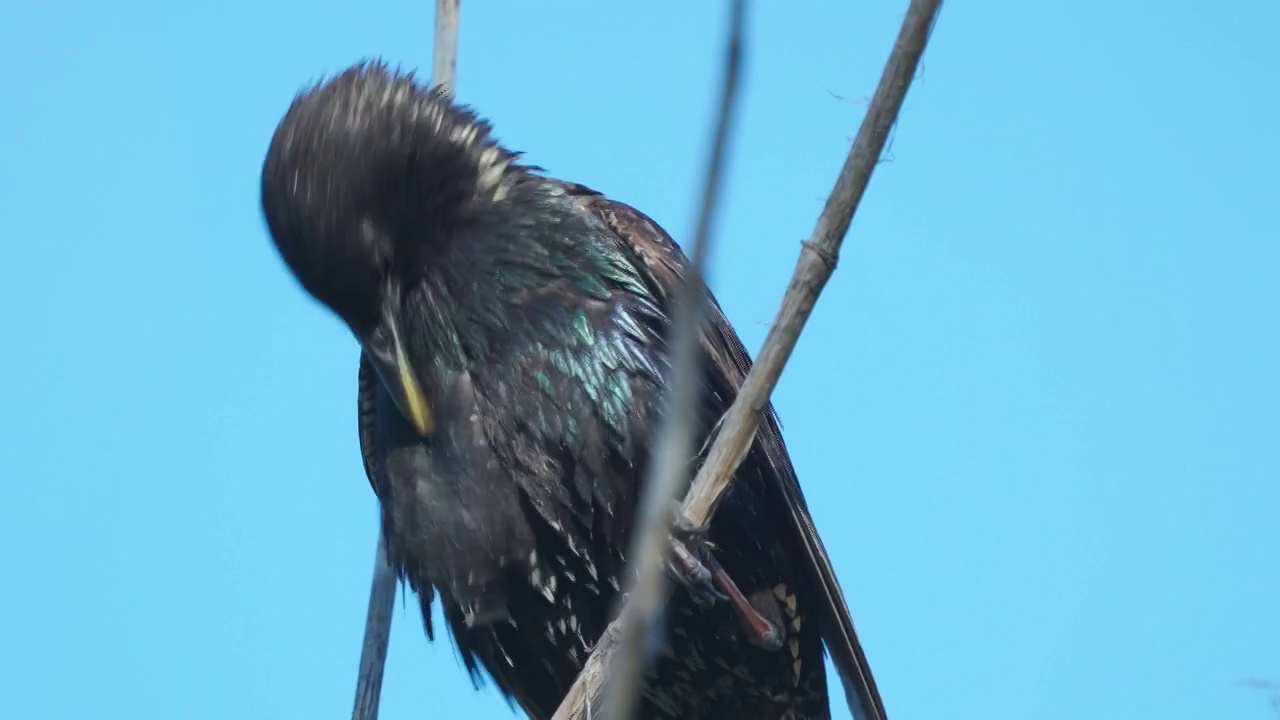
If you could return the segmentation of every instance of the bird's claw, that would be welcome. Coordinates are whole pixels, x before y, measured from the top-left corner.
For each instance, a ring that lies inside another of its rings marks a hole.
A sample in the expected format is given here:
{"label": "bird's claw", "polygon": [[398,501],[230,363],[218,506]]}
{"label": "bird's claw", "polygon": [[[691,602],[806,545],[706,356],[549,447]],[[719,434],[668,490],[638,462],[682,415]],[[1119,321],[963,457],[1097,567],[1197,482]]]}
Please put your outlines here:
{"label": "bird's claw", "polygon": [[676,581],[687,590],[696,604],[702,607],[710,607],[717,602],[726,601],[730,598],[716,589],[714,575],[694,553],[702,554],[710,551],[705,544],[697,544],[694,551],[690,550],[682,540],[673,537],[669,542],[670,554],[667,567],[669,572]]}
{"label": "bird's claw", "polygon": [[781,648],[785,634],[781,627],[765,618],[749,603],[740,590],[712,553],[712,546],[707,540],[709,526],[694,526],[677,510],[670,542],[670,554],[667,567],[672,576],[687,590],[695,603],[701,607],[709,607],[718,602],[728,602],[742,623],[752,644],[771,651]]}
{"label": "bird's claw", "polygon": [[678,584],[683,586],[697,605],[707,607],[730,599],[716,588],[715,578],[704,559],[709,557],[710,549],[707,539],[710,525],[693,525],[684,516],[678,503],[673,503],[674,518],[669,545],[668,571]]}
{"label": "bird's claw", "polygon": [[692,524],[684,515],[677,502],[674,511],[675,517],[672,528],[672,536],[691,546],[700,546],[706,544],[710,529],[710,524],[698,525]]}

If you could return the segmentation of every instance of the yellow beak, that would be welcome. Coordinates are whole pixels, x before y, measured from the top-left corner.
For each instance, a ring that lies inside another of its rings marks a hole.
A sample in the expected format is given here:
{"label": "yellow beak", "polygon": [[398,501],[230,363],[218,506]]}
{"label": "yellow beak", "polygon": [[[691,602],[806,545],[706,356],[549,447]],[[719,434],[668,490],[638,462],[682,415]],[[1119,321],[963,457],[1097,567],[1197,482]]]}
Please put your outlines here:
{"label": "yellow beak", "polygon": [[409,422],[420,436],[429,437],[435,429],[434,420],[430,405],[408,355],[398,326],[397,313],[389,307],[383,311],[382,328],[360,339],[366,353],[384,385],[391,395],[402,416]]}
{"label": "yellow beak", "polygon": [[395,363],[401,393],[392,393],[402,398],[401,411],[413,425],[418,434],[424,437],[430,436],[434,430],[434,422],[430,407],[420,384],[403,348],[397,332],[394,336]]}

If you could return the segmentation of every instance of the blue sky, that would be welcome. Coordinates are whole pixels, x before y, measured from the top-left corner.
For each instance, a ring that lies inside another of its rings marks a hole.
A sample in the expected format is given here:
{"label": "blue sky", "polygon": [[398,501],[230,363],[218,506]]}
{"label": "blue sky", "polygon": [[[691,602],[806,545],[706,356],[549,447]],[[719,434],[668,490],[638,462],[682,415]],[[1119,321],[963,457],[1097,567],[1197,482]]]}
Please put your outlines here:
{"label": "blue sky", "polygon": [[[934,718],[1267,719],[1267,699],[1240,680],[1280,677],[1280,374],[1280,209],[1278,6],[1272,1],[950,3],[826,291],[775,395],[796,465],[844,586],[892,718]],[[258,207],[258,175],[270,133],[299,86],[372,55],[430,72],[431,2],[80,2],[11,3],[0,30],[5,112],[0,113],[0,305],[7,351],[0,355],[0,545],[9,590],[0,594],[0,679],[7,715],[58,718],[305,718],[342,716],[350,705],[377,521],[354,435],[356,345],[343,326],[299,290],[270,245]],[[463,3],[458,94],[493,120],[501,139],[556,175],[589,184],[650,213],[682,240],[691,232],[719,62],[722,3]],[[761,3],[750,14],[749,54],[711,281],[748,347],[757,349],[877,80],[907,2],[861,2]],[[426,643],[412,600],[398,607],[383,701],[383,717],[511,717],[494,690],[473,691],[447,642]]]}

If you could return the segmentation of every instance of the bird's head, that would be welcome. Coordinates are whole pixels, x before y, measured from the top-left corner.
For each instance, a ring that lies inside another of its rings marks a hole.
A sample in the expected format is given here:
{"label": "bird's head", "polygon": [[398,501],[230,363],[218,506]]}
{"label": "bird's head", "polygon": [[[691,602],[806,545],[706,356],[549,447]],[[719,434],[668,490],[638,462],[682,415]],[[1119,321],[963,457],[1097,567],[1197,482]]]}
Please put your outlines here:
{"label": "bird's head", "polygon": [[515,157],[489,139],[489,127],[468,110],[455,106],[443,93],[420,86],[412,76],[372,62],[359,64],[298,94],[274,133],[263,167],[261,200],[270,235],[282,257],[303,288],[347,322],[407,418],[424,437],[432,431],[432,414],[406,344],[406,332],[413,332],[405,295],[429,270],[451,228],[465,227],[478,202],[491,202],[505,193]]}

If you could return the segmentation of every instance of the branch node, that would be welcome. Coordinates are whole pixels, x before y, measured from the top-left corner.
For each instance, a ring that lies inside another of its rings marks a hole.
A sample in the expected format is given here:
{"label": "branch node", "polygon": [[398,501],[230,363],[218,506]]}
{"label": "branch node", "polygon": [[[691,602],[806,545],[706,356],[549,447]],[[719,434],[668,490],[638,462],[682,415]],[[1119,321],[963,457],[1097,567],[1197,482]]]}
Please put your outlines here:
{"label": "branch node", "polygon": [[816,241],[807,239],[801,242],[802,248],[802,252],[806,250],[812,253],[826,268],[826,273],[833,273],[838,264],[838,254],[831,249]]}

